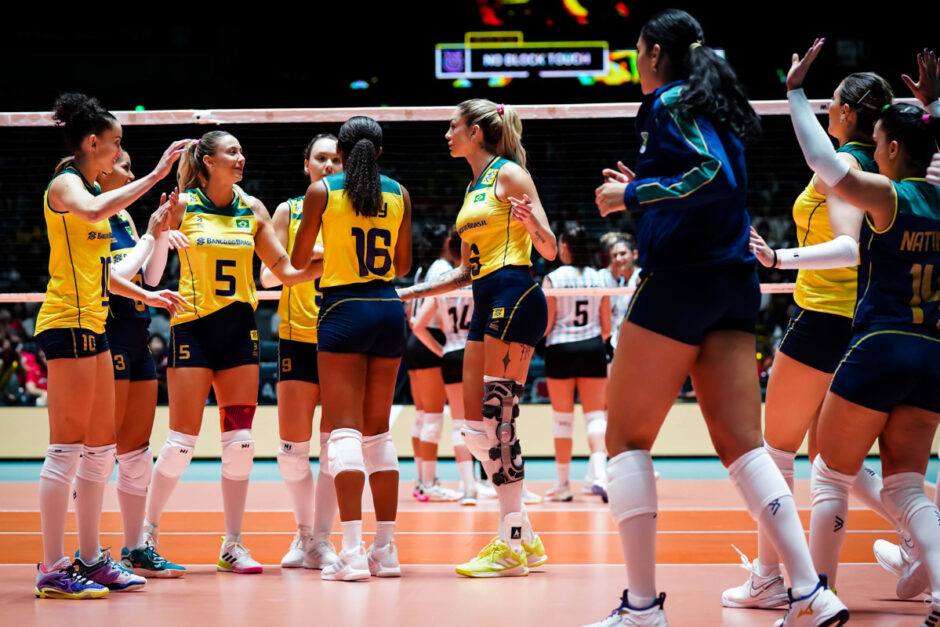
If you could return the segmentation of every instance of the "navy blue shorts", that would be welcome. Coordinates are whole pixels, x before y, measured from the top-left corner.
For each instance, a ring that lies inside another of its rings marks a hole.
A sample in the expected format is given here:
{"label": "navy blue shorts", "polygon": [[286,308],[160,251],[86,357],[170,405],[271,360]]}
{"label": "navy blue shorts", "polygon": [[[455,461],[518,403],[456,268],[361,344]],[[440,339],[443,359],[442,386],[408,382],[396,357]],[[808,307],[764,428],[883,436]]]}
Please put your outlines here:
{"label": "navy blue shorts", "polygon": [[401,357],[404,352],[407,326],[402,303],[393,287],[387,282],[377,280],[366,283],[323,288],[323,297],[317,328],[319,352],[358,353],[382,357]]}
{"label": "navy blue shorts", "polygon": [[111,350],[115,380],[145,381],[157,379],[156,367],[149,346],[149,320],[134,318],[130,319],[110,319],[106,326],[106,333]]}
{"label": "navy blue shorts", "polygon": [[442,358],[441,373],[445,385],[460,383],[462,382],[463,367],[464,349],[444,353]]}
{"label": "navy blue shorts", "polygon": [[170,367],[184,367],[207,368],[214,371],[223,370],[245,365],[258,365],[260,360],[259,338],[252,305],[242,302],[236,302],[208,315],[189,322],[177,324],[171,327],[170,354]]}
{"label": "navy blue shorts", "polygon": [[532,277],[530,268],[525,266],[507,266],[472,282],[474,307],[467,341],[482,341],[485,334],[507,342],[518,342],[534,347],[543,336],[547,325],[547,302],[542,290]]}
{"label": "navy blue shorts", "polygon": [[[441,367],[442,359],[435,354],[415,335],[411,334],[407,339],[404,357],[407,370],[425,369]],[[443,333],[440,329],[432,328],[427,328],[431,335],[443,345],[446,339]]]}
{"label": "navy blue shorts", "polygon": [[36,342],[44,352],[47,360],[66,358],[76,358],[91,357],[110,350],[106,333],[95,333],[89,330],[74,328],[62,328],[60,329],[48,329],[35,336]]}
{"label": "navy blue shorts", "polygon": [[760,287],[754,265],[713,266],[700,268],[678,268],[651,272],[640,281],[624,319],[651,331],[690,345],[700,345],[707,333],[720,330],[736,330],[754,334],[760,303]]}
{"label": "navy blue shorts", "polygon": [[844,316],[803,309],[797,306],[794,311],[778,348],[780,352],[808,366],[825,373],[833,373],[838,366],[852,337],[852,319]]}
{"label": "navy blue shorts", "polygon": [[317,354],[318,344],[284,339],[280,339],[278,345],[278,382],[287,381],[303,381],[319,385]]}
{"label": "navy blue shorts", "polygon": [[546,377],[556,379],[589,378],[607,378],[606,346],[600,335],[586,340],[553,344],[546,347],[544,355]]}
{"label": "navy blue shorts", "polygon": [[871,327],[857,332],[852,338],[850,345],[832,380],[830,391],[851,402],[877,411],[889,412],[896,406],[911,406],[934,412],[940,412],[940,338],[935,329],[923,331],[909,327],[905,329],[898,327]]}

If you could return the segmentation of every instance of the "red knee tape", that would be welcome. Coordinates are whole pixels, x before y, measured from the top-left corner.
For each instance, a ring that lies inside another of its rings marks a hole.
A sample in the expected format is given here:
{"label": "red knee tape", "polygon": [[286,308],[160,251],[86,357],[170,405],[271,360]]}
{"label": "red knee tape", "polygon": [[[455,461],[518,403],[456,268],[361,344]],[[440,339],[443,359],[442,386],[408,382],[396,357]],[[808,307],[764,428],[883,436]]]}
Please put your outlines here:
{"label": "red knee tape", "polygon": [[256,409],[256,405],[231,405],[233,406],[220,407],[221,431],[225,432],[243,429],[250,429]]}

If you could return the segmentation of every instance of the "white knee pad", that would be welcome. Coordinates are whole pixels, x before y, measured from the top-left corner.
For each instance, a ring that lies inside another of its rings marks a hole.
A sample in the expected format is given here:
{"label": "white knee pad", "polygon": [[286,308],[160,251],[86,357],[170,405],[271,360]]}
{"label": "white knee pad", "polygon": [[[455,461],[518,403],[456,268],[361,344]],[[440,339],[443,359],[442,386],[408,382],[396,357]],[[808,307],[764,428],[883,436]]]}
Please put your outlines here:
{"label": "white knee pad", "polygon": [[855,480],[855,475],[843,474],[828,467],[821,455],[817,455],[813,463],[811,479],[811,485],[812,507],[819,503],[830,500],[839,500],[847,502],[850,489]]}
{"label": "white knee pad", "polygon": [[167,435],[167,439],[161,451],[155,464],[155,470],[169,478],[180,478],[192,459],[197,436],[170,430]]}
{"label": "white knee pad", "polygon": [[553,437],[556,439],[573,439],[573,430],[574,412],[565,412],[553,411]]}
{"label": "white knee pad", "polygon": [[340,472],[360,472],[365,474],[365,465],[363,455],[363,438],[361,432],[354,429],[343,428],[333,430],[330,435],[328,443],[328,451],[330,475],[335,478]]}
{"label": "white knee pad", "polygon": [[435,413],[425,412],[421,426],[420,439],[423,442],[438,444],[440,440],[443,428],[443,413]]}
{"label": "white knee pad", "polygon": [[223,432],[221,437],[222,447],[222,466],[221,473],[223,478],[235,481],[244,481],[249,479],[253,464],[254,442],[249,429],[237,429],[230,431]]}
{"label": "white knee pad", "polygon": [[467,447],[462,434],[462,430],[464,426],[464,421],[460,420],[452,419],[452,427],[451,438],[453,447]]}
{"label": "white knee pad", "polygon": [[390,432],[385,432],[371,436],[362,437],[362,450],[366,472],[370,475],[374,473],[385,471],[393,471],[397,472],[399,468],[397,455]]}
{"label": "white knee pad", "polygon": [[292,442],[281,440],[280,446],[277,453],[277,459],[279,471],[286,482],[299,482],[305,480],[311,473],[309,456],[310,446],[310,442]]}
{"label": "white knee pad", "polygon": [[326,432],[320,432],[319,436],[320,438],[320,448],[318,460],[319,462],[319,474],[329,477],[332,476],[329,468],[328,443],[330,434]]}
{"label": "white knee pad", "polygon": [[109,444],[104,446],[92,447],[84,446],[77,473],[77,477],[87,481],[102,482],[108,482],[114,469],[115,459],[115,444]]}
{"label": "white knee pad", "polygon": [[147,446],[133,451],[117,455],[118,465],[117,489],[128,494],[140,496],[146,496],[151,479],[153,466],[153,458],[151,448]]}
{"label": "white knee pad", "polygon": [[412,426],[411,437],[417,439],[421,439],[422,427],[423,423],[425,414],[423,410],[415,410],[414,415],[414,421]]}
{"label": "white knee pad", "polygon": [[611,515],[617,524],[627,519],[643,515],[655,515],[658,510],[658,503],[654,470],[649,450],[630,450],[619,454],[608,461],[608,492]]}
{"label": "white knee pad", "polygon": [[71,483],[76,474],[83,447],[81,443],[74,444],[50,444],[47,449],[47,453],[40,474],[42,478],[68,484]]}
{"label": "white knee pad", "polygon": [[774,448],[768,444],[765,439],[763,444],[764,448],[781,472],[785,480],[792,482],[794,475],[794,466],[796,453]]}
{"label": "white knee pad", "polygon": [[728,467],[730,479],[744,499],[749,512],[756,521],[759,517],[764,508],[781,498],[792,495],[782,475],[766,450],[762,447],[758,447],[742,455]]}
{"label": "white knee pad", "polygon": [[929,500],[924,493],[923,485],[924,477],[920,473],[912,472],[905,472],[883,477],[882,501],[886,509],[901,525],[904,530],[909,531],[912,518],[921,510],[935,507],[934,503]]}
{"label": "white knee pad", "polygon": [[607,412],[603,410],[596,410],[598,411],[586,412],[584,415],[586,426],[586,431],[588,436],[599,435],[603,436],[606,434],[607,426]]}
{"label": "white knee pad", "polygon": [[499,469],[499,464],[497,461],[490,459],[490,452],[495,441],[482,429],[482,423],[478,421],[476,422],[466,421],[462,429],[463,441],[470,452],[481,464],[489,477]]}

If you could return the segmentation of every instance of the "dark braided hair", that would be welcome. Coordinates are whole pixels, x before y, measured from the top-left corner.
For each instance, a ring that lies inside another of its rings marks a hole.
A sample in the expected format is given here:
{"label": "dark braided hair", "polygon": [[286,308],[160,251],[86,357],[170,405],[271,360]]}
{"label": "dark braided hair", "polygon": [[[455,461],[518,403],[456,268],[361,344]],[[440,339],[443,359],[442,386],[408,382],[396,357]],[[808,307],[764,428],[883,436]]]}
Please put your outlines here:
{"label": "dark braided hair", "polygon": [[[64,93],[56,99],[53,109],[53,119],[63,130],[63,134],[67,149],[75,156],[80,150],[82,142],[87,135],[94,134],[99,134],[106,130],[113,128],[117,120],[112,114],[103,107],[97,99],[80,93]],[[68,158],[61,161],[56,170],[60,170],[73,160]]]}
{"label": "dark braided hair", "polygon": [[377,216],[382,206],[381,185],[377,164],[378,153],[382,146],[382,130],[374,119],[364,116],[354,116],[344,123],[338,132],[338,147],[343,157],[345,177],[344,191],[349,197],[357,215],[371,217]]}

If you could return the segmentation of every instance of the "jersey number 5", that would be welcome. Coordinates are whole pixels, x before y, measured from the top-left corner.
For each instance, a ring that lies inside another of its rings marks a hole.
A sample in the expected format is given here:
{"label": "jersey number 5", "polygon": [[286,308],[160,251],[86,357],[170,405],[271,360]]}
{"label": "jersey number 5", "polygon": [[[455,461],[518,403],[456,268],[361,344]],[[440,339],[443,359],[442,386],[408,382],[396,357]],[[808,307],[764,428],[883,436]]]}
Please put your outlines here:
{"label": "jersey number 5", "polygon": [[364,278],[370,274],[383,276],[389,271],[392,265],[392,258],[388,249],[391,245],[391,233],[384,229],[371,229],[367,231],[357,227],[352,227],[351,232],[355,242],[359,276]]}
{"label": "jersey number 5", "polygon": [[226,268],[236,268],[236,260],[217,259],[216,262],[216,271],[215,280],[219,285],[223,284],[228,287],[220,287],[215,290],[215,294],[219,296],[229,297],[235,295],[236,289],[236,277],[225,273]]}

